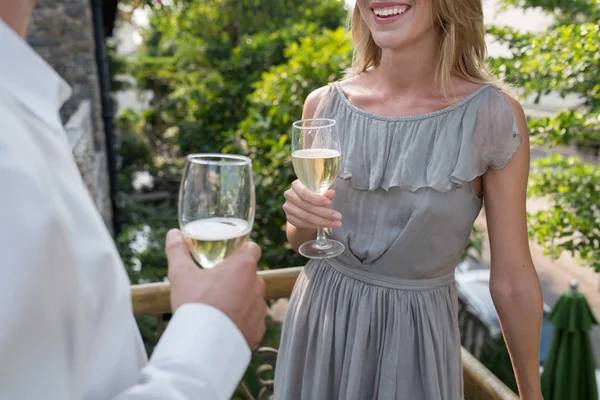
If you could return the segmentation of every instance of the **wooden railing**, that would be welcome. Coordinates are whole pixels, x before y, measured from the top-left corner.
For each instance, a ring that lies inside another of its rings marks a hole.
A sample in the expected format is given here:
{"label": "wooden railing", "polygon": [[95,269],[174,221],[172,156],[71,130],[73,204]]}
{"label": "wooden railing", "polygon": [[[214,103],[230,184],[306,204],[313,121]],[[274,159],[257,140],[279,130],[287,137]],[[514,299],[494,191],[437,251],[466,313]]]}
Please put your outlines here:
{"label": "wooden railing", "polygon": [[[517,396],[467,351],[462,349],[465,400],[516,400]],[[132,286],[132,296],[133,308],[135,316],[152,315],[157,316],[157,328],[161,334],[163,327],[163,315],[170,313],[169,291],[170,287],[168,283],[152,283]],[[298,267],[263,271],[258,274],[265,280],[266,286],[265,299],[272,300],[289,297],[295,282],[302,268]],[[262,376],[266,372],[272,371],[274,366],[267,364],[259,367],[256,372],[258,380],[262,388],[258,396],[258,400],[267,400],[273,389],[273,381]],[[256,356],[272,355],[271,360],[276,356],[277,350],[270,348],[262,348],[257,351]],[[239,388],[248,400],[254,400],[253,396],[242,381]]]}

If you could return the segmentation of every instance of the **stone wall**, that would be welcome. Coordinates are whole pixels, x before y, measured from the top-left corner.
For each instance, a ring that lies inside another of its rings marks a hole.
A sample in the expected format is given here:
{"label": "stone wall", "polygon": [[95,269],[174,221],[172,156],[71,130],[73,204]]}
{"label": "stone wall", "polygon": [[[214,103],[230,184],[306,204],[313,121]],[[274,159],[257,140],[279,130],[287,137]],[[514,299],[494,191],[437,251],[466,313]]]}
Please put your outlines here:
{"label": "stone wall", "polygon": [[33,20],[28,32],[27,42],[73,87],[73,95],[61,110],[61,117],[67,128],[76,159],[85,182],[107,225],[111,227],[111,210],[104,127],[102,120],[101,98],[96,61],[94,31],[90,0],[39,0],[33,15]]}
{"label": "stone wall", "polygon": [[[106,183],[107,175],[105,172],[106,158],[104,154],[95,152],[94,147],[94,135],[92,117],[91,102],[88,100],[81,102],[78,108],[69,119],[65,126],[66,133],[76,162],[81,173],[85,184],[98,209],[103,211],[104,205],[109,203],[108,193],[104,192],[103,188]],[[110,218],[110,214],[103,217]],[[106,224],[110,226],[109,219]]]}

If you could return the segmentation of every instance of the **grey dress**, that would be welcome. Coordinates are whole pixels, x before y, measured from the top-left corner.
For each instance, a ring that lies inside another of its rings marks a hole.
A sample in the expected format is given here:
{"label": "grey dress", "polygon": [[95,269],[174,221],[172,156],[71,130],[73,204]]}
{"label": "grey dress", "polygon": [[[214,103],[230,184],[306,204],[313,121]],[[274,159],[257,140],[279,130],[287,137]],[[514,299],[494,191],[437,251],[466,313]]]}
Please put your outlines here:
{"label": "grey dress", "polygon": [[410,117],[385,117],[371,114],[352,106],[336,82],[330,86],[327,104],[318,115],[337,119],[343,157],[339,175],[333,186],[337,193],[332,207],[343,214],[343,226],[328,233],[347,247],[345,253],[335,259],[311,260],[298,280],[291,297],[283,328],[275,380],[275,398],[279,400],[359,400],[382,399],[415,400],[457,400],[463,397],[462,372],[454,272],[483,202],[474,193],[471,182],[490,167],[504,168],[522,142],[511,108],[497,88],[490,86],[483,87],[456,104],[436,112]]}

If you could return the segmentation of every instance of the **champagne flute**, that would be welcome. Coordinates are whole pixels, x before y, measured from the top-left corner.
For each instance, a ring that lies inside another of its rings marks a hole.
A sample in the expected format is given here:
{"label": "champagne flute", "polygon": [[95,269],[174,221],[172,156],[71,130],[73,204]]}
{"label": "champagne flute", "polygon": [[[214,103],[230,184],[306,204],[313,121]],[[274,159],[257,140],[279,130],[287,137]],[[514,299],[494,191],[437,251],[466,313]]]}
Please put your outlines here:
{"label": "champagne flute", "polygon": [[245,156],[217,154],[195,154],[187,157],[180,187],[178,211],[180,228],[193,257],[203,268],[212,268],[244,246],[251,234],[255,213],[255,195],[251,160]]}
{"label": "champagne flute", "polygon": [[[341,156],[336,121],[331,119],[317,118],[297,121],[293,123],[292,142],[292,159],[295,172],[298,178],[307,188],[316,193],[323,194],[330,188],[338,174]],[[337,241],[326,238],[323,228],[318,228],[316,240],[303,243],[299,249],[300,254],[308,258],[321,259],[336,257],[344,252],[345,248],[343,244]]]}

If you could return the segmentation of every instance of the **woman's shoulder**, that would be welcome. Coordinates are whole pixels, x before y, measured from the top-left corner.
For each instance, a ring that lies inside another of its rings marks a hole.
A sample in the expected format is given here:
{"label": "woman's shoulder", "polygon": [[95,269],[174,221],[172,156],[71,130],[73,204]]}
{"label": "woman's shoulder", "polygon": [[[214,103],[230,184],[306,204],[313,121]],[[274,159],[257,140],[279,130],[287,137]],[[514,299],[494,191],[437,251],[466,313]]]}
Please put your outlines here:
{"label": "woman's shoulder", "polygon": [[519,133],[523,136],[527,135],[525,112],[510,87],[500,82],[480,83],[475,83],[459,78],[452,82],[452,90],[451,97],[455,99],[462,99],[473,98],[473,94],[483,93],[483,98],[479,98],[471,102],[471,107],[475,107],[478,111],[479,117],[485,121],[489,121],[495,126],[507,124],[511,124],[511,127],[518,127]]}
{"label": "woman's shoulder", "polygon": [[526,117],[522,106],[508,86],[498,84],[489,84],[484,86],[489,89],[489,94],[486,101],[478,105],[483,116],[492,121],[503,120],[507,122],[512,120],[514,124],[518,127],[519,133],[523,136],[527,136],[526,121]]}
{"label": "woman's shoulder", "polygon": [[526,120],[525,114],[522,106],[513,94],[507,89],[501,86],[493,86],[496,91],[503,99],[510,108],[518,124],[521,121],[525,122]]}
{"label": "woman's shoulder", "polygon": [[341,80],[332,82],[324,86],[318,88],[309,93],[305,100],[304,105],[303,118],[312,118],[318,111],[323,109],[328,103],[332,96],[340,90],[345,92],[347,83],[355,79],[355,76]]}
{"label": "woman's shoulder", "polygon": [[499,107],[506,108],[507,105],[512,111],[516,119],[518,119],[520,115],[524,115],[522,107],[508,86],[501,83],[489,82],[491,83],[475,83],[460,78],[453,82],[453,96],[457,99],[469,97],[470,94],[479,92],[483,89],[486,88],[490,89],[492,100],[489,105],[494,108]]}
{"label": "woman's shoulder", "polygon": [[307,97],[304,104],[303,118],[312,118],[315,114],[320,105],[322,105],[327,99],[330,94],[331,88],[331,84],[319,88],[312,91]]}

